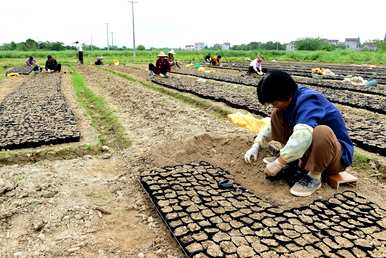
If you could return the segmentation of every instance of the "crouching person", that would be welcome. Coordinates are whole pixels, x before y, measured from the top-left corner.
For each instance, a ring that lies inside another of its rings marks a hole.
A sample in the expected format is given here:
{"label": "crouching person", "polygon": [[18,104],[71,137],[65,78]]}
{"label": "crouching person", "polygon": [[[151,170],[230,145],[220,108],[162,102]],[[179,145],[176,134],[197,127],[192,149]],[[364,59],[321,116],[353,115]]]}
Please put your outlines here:
{"label": "crouching person", "polygon": [[158,58],[155,66],[151,63],[150,63],[148,68],[149,70],[149,76],[150,78],[154,76],[154,75],[158,75],[161,77],[167,77],[170,75],[168,74],[171,70],[170,64],[167,58],[167,55],[162,51],[158,54]]}
{"label": "crouching person", "polygon": [[[296,180],[291,185],[290,193],[296,196],[309,196],[321,187],[322,178],[344,171],[352,163],[353,145],[348,133],[344,120],[339,110],[320,93],[309,88],[297,85],[290,75],[282,71],[271,71],[264,76],[258,84],[257,93],[259,102],[263,104],[269,103],[274,107],[270,124],[259,133],[250,149],[244,155],[246,162],[256,159],[260,148],[266,146],[270,140],[278,141],[283,145],[277,158],[266,165],[265,174],[272,178],[286,171],[286,176],[292,177],[297,173]],[[296,169],[287,170],[295,165]]]}
{"label": "crouching person", "polygon": [[45,66],[45,70],[48,72],[60,72],[61,70],[61,64],[59,63],[57,63],[56,59],[54,59],[50,54],[49,56],[48,54],[47,59]]}

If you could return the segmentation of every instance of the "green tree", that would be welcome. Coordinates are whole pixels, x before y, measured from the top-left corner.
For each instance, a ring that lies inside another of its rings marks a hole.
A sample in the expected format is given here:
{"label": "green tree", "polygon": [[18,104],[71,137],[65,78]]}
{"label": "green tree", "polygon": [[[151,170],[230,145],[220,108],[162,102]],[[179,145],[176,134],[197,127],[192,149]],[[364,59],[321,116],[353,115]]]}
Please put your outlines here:
{"label": "green tree", "polygon": [[146,50],[145,46],[143,45],[138,45],[137,48],[137,50],[142,51],[142,50]]}
{"label": "green tree", "polygon": [[25,48],[29,50],[37,49],[38,43],[34,40],[29,38],[29,39],[26,40],[24,44],[25,44]]}

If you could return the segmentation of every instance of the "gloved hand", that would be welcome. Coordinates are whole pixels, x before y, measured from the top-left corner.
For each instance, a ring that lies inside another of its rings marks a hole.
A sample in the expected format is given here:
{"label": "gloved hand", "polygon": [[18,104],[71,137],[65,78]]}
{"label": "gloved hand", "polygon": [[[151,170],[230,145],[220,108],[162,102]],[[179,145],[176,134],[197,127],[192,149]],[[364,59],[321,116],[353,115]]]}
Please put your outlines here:
{"label": "gloved hand", "polygon": [[244,158],[245,162],[249,163],[251,162],[251,158],[252,158],[256,161],[258,154],[259,149],[259,145],[258,143],[254,143],[250,149],[245,153]]}
{"label": "gloved hand", "polygon": [[275,176],[287,165],[283,159],[278,158],[274,160],[274,161],[267,164],[264,173],[268,176]]}

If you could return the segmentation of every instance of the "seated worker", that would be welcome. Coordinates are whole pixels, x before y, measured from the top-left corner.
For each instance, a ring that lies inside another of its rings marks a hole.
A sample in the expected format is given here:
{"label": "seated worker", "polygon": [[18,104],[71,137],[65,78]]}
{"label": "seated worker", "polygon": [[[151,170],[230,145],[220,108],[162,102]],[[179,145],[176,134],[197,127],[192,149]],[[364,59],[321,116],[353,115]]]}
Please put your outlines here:
{"label": "seated worker", "polygon": [[45,66],[45,70],[48,72],[57,72],[55,71],[60,72],[61,70],[61,64],[58,64],[56,60],[57,59],[54,59],[50,54],[49,56],[48,54],[47,59]]}
{"label": "seated worker", "polygon": [[156,75],[158,75],[162,77],[168,77],[168,73],[170,72],[170,65],[168,60],[166,57],[168,56],[162,51],[158,54],[158,58],[155,66],[153,64],[149,64],[149,75],[150,77]]}
{"label": "seated worker", "polygon": [[38,65],[36,60],[35,60],[33,56],[29,56],[26,60],[25,62],[26,66],[34,68],[33,69],[33,71],[42,71],[42,68]]}
{"label": "seated worker", "polygon": [[217,55],[216,57],[211,57],[210,63],[213,65],[219,65],[221,60],[221,55]]}
{"label": "seated worker", "polygon": [[254,74],[263,75],[262,63],[263,59],[260,55],[257,55],[255,59],[250,62],[249,68],[247,74],[249,75]]}
{"label": "seated worker", "polygon": [[[282,71],[273,70],[264,75],[258,84],[257,92],[259,102],[263,104],[272,104],[274,109],[271,115],[271,123],[259,132],[252,146],[245,154],[244,158],[246,162],[250,162],[252,157],[255,161],[260,148],[266,146],[270,139],[279,142],[284,146],[280,150],[280,154],[275,160],[268,163],[264,172],[269,177],[274,177],[292,165],[296,165],[295,171],[289,172],[289,176],[296,172],[298,176],[296,181],[292,185],[290,192],[296,196],[309,196],[321,187],[321,178],[325,179],[327,176],[337,174],[352,164],[353,144],[349,136],[343,117],[339,110],[320,93],[312,89],[296,84],[290,75]],[[301,168],[308,172],[300,172]]]}
{"label": "seated worker", "polygon": [[175,52],[174,50],[170,50],[168,53],[168,58],[167,58],[169,62],[170,67],[173,67],[174,65],[178,67],[179,68],[181,68],[177,61],[175,59],[174,54],[175,56]]}
{"label": "seated worker", "polygon": [[204,62],[208,64],[211,62],[211,55],[209,52],[204,58]]}
{"label": "seated worker", "polygon": [[103,57],[97,57],[95,63],[95,65],[103,65]]}

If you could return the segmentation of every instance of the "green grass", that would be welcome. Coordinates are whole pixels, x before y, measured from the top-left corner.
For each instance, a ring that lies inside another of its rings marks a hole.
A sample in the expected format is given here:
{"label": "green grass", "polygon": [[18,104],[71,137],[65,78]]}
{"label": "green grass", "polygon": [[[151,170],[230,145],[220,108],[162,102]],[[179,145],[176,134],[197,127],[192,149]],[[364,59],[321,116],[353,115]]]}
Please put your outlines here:
{"label": "green grass", "polygon": [[98,138],[101,144],[110,146],[114,148],[121,149],[129,146],[129,141],[123,127],[115,113],[110,110],[108,106],[103,97],[95,95],[87,86],[82,75],[76,71],[71,67],[72,73],[72,82],[73,86],[76,96],[78,102],[85,112],[90,119],[93,127],[97,130],[98,134]]}
{"label": "green grass", "polygon": [[[199,51],[184,51],[186,50],[177,51],[176,60],[187,62],[201,62],[204,56],[209,52],[213,54],[220,53],[224,62],[233,61],[245,61],[254,58],[258,52],[268,61],[274,60],[283,61],[316,62],[354,64],[381,64],[386,65],[386,51],[355,51],[347,50],[321,51],[274,51],[270,50],[250,51],[228,50],[224,51],[205,50]],[[77,59],[75,50],[66,50],[64,51],[0,51],[0,63],[14,63],[15,59],[19,64],[24,64],[24,60],[30,55],[34,56],[41,65],[44,65],[47,55],[53,55],[57,60],[63,64],[75,64]],[[121,64],[134,63],[131,50],[110,50],[112,51],[100,50],[93,51],[85,49],[85,64],[93,64],[97,56],[103,56],[105,64],[111,64],[113,60],[118,60]],[[136,52],[136,56],[135,63],[145,63],[154,62],[159,50],[145,50]],[[162,49],[166,51],[169,49]]]}

